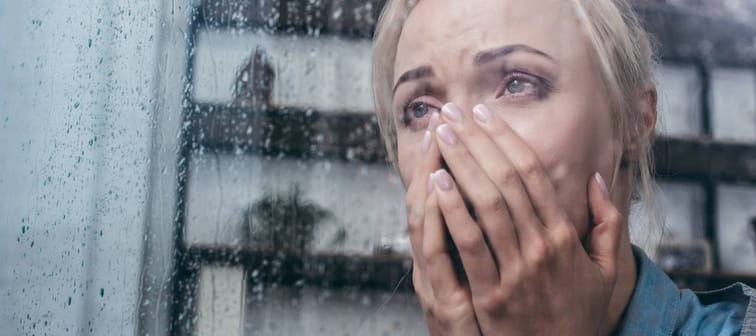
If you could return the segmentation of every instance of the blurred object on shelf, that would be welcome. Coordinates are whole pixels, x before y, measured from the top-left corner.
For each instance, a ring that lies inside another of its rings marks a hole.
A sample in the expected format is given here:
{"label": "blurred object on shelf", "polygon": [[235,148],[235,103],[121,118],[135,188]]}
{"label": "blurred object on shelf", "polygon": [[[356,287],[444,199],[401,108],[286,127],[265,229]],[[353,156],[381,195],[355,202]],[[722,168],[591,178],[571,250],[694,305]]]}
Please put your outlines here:
{"label": "blurred object on shelf", "polygon": [[657,251],[657,263],[661,268],[667,272],[683,271],[708,273],[712,271],[712,258],[711,247],[708,241],[704,240],[687,240],[689,241],[673,242],[667,243],[660,245]]}
{"label": "blurred object on shelf", "polygon": [[232,105],[235,107],[266,107],[270,106],[275,78],[275,74],[273,62],[264,49],[258,46],[238,72],[233,87],[233,95],[234,99]]}

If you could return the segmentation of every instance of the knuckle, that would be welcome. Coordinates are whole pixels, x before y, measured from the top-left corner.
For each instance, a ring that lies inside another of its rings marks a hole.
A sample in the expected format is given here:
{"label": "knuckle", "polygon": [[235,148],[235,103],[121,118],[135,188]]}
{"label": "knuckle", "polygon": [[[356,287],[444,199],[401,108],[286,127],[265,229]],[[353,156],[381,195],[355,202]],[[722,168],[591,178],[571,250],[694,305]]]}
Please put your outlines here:
{"label": "knuckle", "polygon": [[450,200],[443,200],[439,201],[438,206],[443,209],[447,212],[454,214],[459,213],[463,211],[467,211],[467,207],[464,202],[461,198],[455,198]]}
{"label": "knuckle", "polygon": [[486,212],[495,212],[499,211],[505,207],[506,205],[502,197],[496,192],[490,191],[492,192],[483,193],[475,198],[476,208]]}
{"label": "knuckle", "polygon": [[516,170],[512,167],[508,165],[502,165],[496,169],[493,173],[494,178],[497,185],[510,185],[514,183],[518,180],[518,174]]}
{"label": "knuckle", "polygon": [[458,293],[451,296],[449,300],[445,300],[444,304],[437,304],[432,309],[432,313],[442,328],[448,330],[452,330],[459,324],[471,319],[474,315],[473,308],[468,300],[463,294]]}
{"label": "knuckle", "polygon": [[530,241],[528,243],[529,258],[530,264],[539,269],[547,265],[554,254],[553,248],[542,238],[537,239],[533,239]]}
{"label": "knuckle", "polygon": [[494,315],[503,310],[509,300],[511,294],[504,289],[499,287],[489,293],[480,296],[475,299],[475,303],[476,309],[486,313]]}
{"label": "knuckle", "polygon": [[416,208],[408,211],[407,221],[407,225],[408,233],[411,235],[421,232],[424,216],[422,210]]}
{"label": "knuckle", "polygon": [[423,257],[424,257],[427,267],[430,267],[430,265],[434,265],[438,263],[439,259],[445,257],[446,252],[445,251],[434,246],[428,246],[426,243],[422,248]]}
{"label": "knuckle", "polygon": [[482,252],[485,245],[483,238],[481,233],[474,230],[462,230],[458,235],[454,241],[460,251],[470,254],[476,254]]}
{"label": "knuckle", "polygon": [[540,164],[537,159],[532,157],[528,157],[521,162],[523,162],[520,167],[520,171],[524,178],[532,179],[533,178],[537,178],[539,174],[540,170]]}
{"label": "knuckle", "polygon": [[408,212],[413,208],[415,201],[416,197],[415,197],[409,192],[407,192],[405,196],[405,204],[407,212]]}
{"label": "knuckle", "polygon": [[561,223],[556,226],[552,231],[553,232],[552,237],[554,241],[557,250],[570,247],[577,242],[578,238],[576,233],[573,227],[571,227],[569,223]]}
{"label": "knuckle", "polygon": [[606,221],[613,223],[619,223],[622,218],[622,214],[615,208],[613,206],[611,212],[610,210],[607,216]]}

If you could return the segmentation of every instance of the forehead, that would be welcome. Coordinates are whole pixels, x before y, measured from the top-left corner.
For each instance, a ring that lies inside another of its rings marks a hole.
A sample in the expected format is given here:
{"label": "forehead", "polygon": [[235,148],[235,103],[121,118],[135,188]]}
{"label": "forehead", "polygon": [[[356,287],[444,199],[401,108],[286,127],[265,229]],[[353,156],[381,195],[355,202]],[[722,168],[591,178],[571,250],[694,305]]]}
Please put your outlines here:
{"label": "forehead", "polygon": [[452,62],[456,64],[471,63],[473,55],[482,50],[500,47],[509,44],[525,44],[545,52],[561,62],[585,56],[585,40],[569,0],[421,0],[410,13],[404,25],[398,44],[394,76],[394,81],[404,71],[423,65],[433,65],[444,62]]}

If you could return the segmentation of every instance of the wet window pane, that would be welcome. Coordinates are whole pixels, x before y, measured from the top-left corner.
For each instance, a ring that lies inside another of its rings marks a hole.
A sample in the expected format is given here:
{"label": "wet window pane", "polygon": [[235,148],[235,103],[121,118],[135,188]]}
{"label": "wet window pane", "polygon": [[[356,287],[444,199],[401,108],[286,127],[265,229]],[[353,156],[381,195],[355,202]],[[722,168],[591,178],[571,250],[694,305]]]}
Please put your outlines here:
{"label": "wet window pane", "polygon": [[751,68],[721,68],[713,70],[711,79],[712,123],[713,134],[716,138],[748,142],[753,143],[756,139],[756,95],[756,74]]}
{"label": "wet window pane", "polygon": [[369,290],[325,290],[318,288],[271,288],[265,289],[253,287],[247,293],[244,330],[246,334],[263,335],[367,335],[385,335],[398,334],[427,335],[427,329],[419,306],[413,294],[405,292],[397,293]]}
{"label": "wet window pane", "polygon": [[702,133],[701,94],[702,86],[700,77],[696,68],[692,65],[686,65],[663,63],[655,69],[658,88],[658,93],[659,125],[658,129],[661,134],[672,136],[694,136]]}
{"label": "wet window pane", "polygon": [[719,248],[721,256],[722,268],[728,271],[736,273],[756,273],[756,210],[754,206],[756,202],[756,188],[743,186],[723,185],[717,189],[718,205],[718,223],[717,227]]}
{"label": "wet window pane", "polygon": [[[187,207],[187,232],[186,239],[189,244],[242,246],[275,248],[269,244],[273,235],[280,234],[282,241],[296,238],[293,233],[274,232],[281,222],[293,224],[299,220],[310,220],[302,229],[307,231],[307,248],[313,252],[345,252],[371,255],[385,243],[395,241],[400,252],[408,252],[401,238],[404,234],[405,212],[402,203],[397,201],[403,198],[402,184],[390,167],[325,160],[319,161],[304,161],[289,159],[270,159],[244,155],[206,153],[193,159]],[[297,218],[293,211],[303,211]]]}
{"label": "wet window pane", "polygon": [[704,222],[705,196],[702,186],[694,184],[681,183],[661,182],[660,187],[661,205],[665,212],[664,233],[664,240],[670,242],[691,240],[704,238]]}
{"label": "wet window pane", "polygon": [[[408,237],[404,185],[388,161],[374,109],[371,84],[372,37],[384,0],[245,0],[34,2],[0,0],[0,307],[0,335],[423,335],[428,333],[412,283],[410,242]],[[724,275],[752,281],[756,272],[756,94],[754,6],[747,1],[634,1],[659,45],[660,65],[654,69],[658,83],[660,119],[654,153],[664,226],[651,222],[652,215],[634,204],[630,214],[632,240],[652,255],[670,246],[706,246],[712,265],[696,274],[703,283]],[[446,103],[450,91],[441,90],[433,93]]]}
{"label": "wet window pane", "polygon": [[[369,113],[373,111],[369,77],[370,43],[366,40],[346,40],[338,37],[288,36],[272,36],[266,33],[258,33],[247,31],[226,31],[211,30],[199,32],[195,63],[193,70],[195,75],[194,88],[194,99],[199,102],[227,103],[233,101],[233,86],[255,50],[264,50],[275,74],[272,104],[278,106],[312,108],[322,111],[343,111],[363,113]],[[247,74],[251,79],[255,74]]]}

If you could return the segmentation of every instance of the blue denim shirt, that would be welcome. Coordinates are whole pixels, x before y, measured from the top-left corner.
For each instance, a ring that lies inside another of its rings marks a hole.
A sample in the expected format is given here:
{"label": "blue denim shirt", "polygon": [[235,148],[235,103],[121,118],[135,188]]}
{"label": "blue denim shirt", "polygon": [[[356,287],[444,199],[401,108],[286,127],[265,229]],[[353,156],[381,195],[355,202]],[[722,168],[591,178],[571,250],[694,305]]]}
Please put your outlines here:
{"label": "blue denim shirt", "polygon": [[629,304],[626,308],[623,319],[617,329],[617,336],[639,335],[756,335],[756,291],[746,285],[738,283],[717,291],[695,293],[686,289],[680,290],[671,279],[648,258],[643,251],[636,247],[633,248],[638,267],[638,276],[635,290]]}

